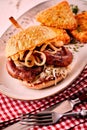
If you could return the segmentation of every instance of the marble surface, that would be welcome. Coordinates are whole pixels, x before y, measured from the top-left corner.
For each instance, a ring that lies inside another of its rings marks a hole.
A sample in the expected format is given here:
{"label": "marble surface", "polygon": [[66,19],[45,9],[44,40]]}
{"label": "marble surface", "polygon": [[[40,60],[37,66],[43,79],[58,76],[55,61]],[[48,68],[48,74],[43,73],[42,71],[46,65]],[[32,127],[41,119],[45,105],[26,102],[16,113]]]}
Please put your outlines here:
{"label": "marble surface", "polygon": [[[29,9],[42,2],[43,2],[48,0],[0,0],[0,38],[5,31],[6,29],[7,31],[7,29],[11,24],[10,20],[9,22],[9,17],[12,16],[16,19],[18,18]],[[87,1],[87,0],[83,0],[83,1]]]}
{"label": "marble surface", "polygon": [[0,38],[1,36],[5,31],[6,29],[7,31],[7,29],[11,24],[10,20],[9,22],[9,17],[12,16],[16,19],[29,9],[38,4],[44,1],[47,1],[45,0],[0,0]]}

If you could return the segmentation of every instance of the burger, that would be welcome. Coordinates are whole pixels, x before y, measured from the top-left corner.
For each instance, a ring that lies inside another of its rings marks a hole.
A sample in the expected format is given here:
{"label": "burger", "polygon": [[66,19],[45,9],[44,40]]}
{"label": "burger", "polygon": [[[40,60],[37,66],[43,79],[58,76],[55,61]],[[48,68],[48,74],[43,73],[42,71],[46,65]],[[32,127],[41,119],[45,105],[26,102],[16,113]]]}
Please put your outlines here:
{"label": "burger", "polygon": [[55,85],[66,77],[68,73],[68,67],[71,63],[73,58],[73,56],[69,49],[63,46],[68,43],[69,43],[70,39],[70,38],[66,32],[65,30],[49,27],[38,25],[36,26],[32,26],[22,31],[11,37],[6,45],[6,55],[7,59],[6,64],[6,68],[9,75],[16,79],[17,79],[20,81],[26,86],[33,89],[40,89],[50,87],[54,85]]}

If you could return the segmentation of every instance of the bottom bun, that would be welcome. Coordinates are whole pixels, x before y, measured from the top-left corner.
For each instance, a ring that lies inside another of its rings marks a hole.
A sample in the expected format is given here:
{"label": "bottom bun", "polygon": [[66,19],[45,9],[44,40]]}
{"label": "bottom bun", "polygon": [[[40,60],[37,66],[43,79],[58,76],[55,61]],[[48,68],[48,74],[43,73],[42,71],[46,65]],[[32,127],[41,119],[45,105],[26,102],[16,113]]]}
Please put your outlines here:
{"label": "bottom bun", "polygon": [[47,81],[40,83],[36,84],[30,83],[23,81],[22,81],[24,85],[28,87],[28,88],[37,89],[44,89],[45,88],[53,86],[51,85],[56,85],[56,84],[64,79],[65,78],[61,76],[59,77],[54,80]]}

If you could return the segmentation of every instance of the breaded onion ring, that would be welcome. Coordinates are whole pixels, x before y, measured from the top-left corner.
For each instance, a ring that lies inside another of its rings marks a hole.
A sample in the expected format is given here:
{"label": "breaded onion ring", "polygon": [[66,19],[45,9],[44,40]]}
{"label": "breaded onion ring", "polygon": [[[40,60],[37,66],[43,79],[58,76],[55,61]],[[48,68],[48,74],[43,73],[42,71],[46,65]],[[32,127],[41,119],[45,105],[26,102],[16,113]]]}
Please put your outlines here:
{"label": "breaded onion ring", "polygon": [[49,43],[50,48],[55,51],[57,51],[59,49],[57,48],[51,43],[50,45]]}
{"label": "breaded onion ring", "polygon": [[38,66],[43,66],[44,65],[46,61],[46,57],[44,53],[43,52],[35,51],[34,50],[35,57],[34,55],[35,60],[34,58],[34,63]]}
{"label": "breaded onion ring", "polygon": [[32,51],[31,51],[26,55],[25,60],[25,66],[30,67],[34,66],[34,56],[32,55]]}
{"label": "breaded onion ring", "polygon": [[40,51],[44,51],[46,48],[48,44],[44,44],[41,48]]}

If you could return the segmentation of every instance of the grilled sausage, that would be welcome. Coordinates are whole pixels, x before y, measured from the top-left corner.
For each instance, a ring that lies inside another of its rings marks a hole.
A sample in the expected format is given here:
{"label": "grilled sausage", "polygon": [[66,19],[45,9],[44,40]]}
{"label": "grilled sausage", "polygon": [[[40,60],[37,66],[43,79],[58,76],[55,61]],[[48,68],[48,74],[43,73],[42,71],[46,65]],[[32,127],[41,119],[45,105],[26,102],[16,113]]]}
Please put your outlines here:
{"label": "grilled sausage", "polygon": [[56,52],[55,54],[51,53],[51,51],[47,50],[44,51],[44,52],[46,56],[46,63],[49,65],[53,65],[57,67],[65,67],[69,65],[72,61],[73,57],[72,53],[69,51],[70,50],[64,47],[63,46],[61,50]]}
{"label": "grilled sausage", "polygon": [[44,67],[39,66],[41,67],[35,67],[29,68],[22,66],[24,67],[19,67],[15,65],[13,61],[11,59],[7,61],[6,67],[9,74],[13,77],[24,81],[31,82],[33,81],[40,72],[42,72],[43,68]]}

